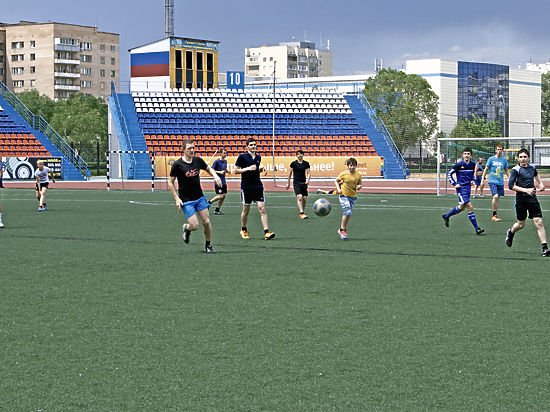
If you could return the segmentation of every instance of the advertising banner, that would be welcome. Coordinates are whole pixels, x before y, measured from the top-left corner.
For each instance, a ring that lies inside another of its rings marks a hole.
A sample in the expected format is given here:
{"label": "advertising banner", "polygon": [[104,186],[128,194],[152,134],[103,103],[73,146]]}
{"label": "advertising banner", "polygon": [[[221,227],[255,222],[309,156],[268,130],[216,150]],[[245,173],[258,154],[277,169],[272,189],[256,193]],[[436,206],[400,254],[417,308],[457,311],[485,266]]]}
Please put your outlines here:
{"label": "advertising banner", "polygon": [[[312,178],[318,177],[335,178],[338,174],[347,169],[345,162],[349,157],[311,157],[303,159],[310,163]],[[357,171],[363,176],[368,177],[382,177],[383,158],[376,156],[372,156],[362,157],[355,157],[358,163]],[[156,177],[168,177],[171,169],[172,165],[179,157],[157,156],[155,159],[155,173]],[[287,178],[290,171],[290,163],[297,159],[293,155],[286,157],[275,157],[275,165],[276,171],[275,176],[279,178]],[[267,169],[270,176],[272,176],[273,166],[273,157],[262,157],[262,166]],[[234,174],[236,157],[227,157],[228,170]],[[209,164],[212,164],[215,159],[212,159]],[[207,163],[209,159],[204,158]]]}
{"label": "advertising banner", "polygon": [[44,166],[48,167],[52,172],[55,179],[61,179],[62,173],[62,159],[59,157],[7,157],[0,160],[5,163],[3,174],[3,179],[15,179],[19,180],[24,179],[34,179],[38,160],[42,160],[44,162]]}

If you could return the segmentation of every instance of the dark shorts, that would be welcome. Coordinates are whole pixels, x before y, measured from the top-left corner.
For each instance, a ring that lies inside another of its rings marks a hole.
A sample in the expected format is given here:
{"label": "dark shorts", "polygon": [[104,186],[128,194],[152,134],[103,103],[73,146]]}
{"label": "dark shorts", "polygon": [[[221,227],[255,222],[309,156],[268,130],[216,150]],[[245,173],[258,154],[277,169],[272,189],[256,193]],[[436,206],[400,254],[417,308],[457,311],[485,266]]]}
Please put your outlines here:
{"label": "dark shorts", "polygon": [[38,186],[38,182],[35,186],[36,191],[37,190],[41,190],[43,187],[48,188],[49,186],[49,182],[45,182],[47,183],[40,183],[40,187]]}
{"label": "dark shorts", "polygon": [[263,188],[261,189],[253,189],[241,190],[241,199],[243,204],[245,205],[249,205],[253,202],[264,202],[264,192]]}
{"label": "dark shorts", "polygon": [[215,184],[214,186],[214,190],[216,194],[226,194],[227,192],[227,186],[228,185],[224,184],[221,186],[219,186]]}
{"label": "dark shorts", "polygon": [[516,199],[515,207],[516,209],[516,216],[519,221],[524,221],[528,217],[531,219],[539,217],[542,218],[542,213],[539,201],[535,198],[536,199]]}
{"label": "dark shorts", "polygon": [[480,186],[481,185],[482,177],[483,176],[476,176],[474,182],[476,186]]}
{"label": "dark shorts", "polygon": [[301,195],[307,197],[308,195],[308,185],[304,183],[305,184],[301,184],[299,183],[297,184],[293,184],[294,191],[295,195]]}

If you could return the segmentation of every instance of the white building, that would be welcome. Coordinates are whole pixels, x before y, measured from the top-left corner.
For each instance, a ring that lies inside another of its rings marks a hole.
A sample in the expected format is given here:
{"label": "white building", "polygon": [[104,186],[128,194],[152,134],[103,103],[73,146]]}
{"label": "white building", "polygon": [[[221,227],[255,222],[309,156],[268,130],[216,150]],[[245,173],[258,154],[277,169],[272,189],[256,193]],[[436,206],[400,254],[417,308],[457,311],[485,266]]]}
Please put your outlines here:
{"label": "white building", "polygon": [[315,48],[315,43],[306,41],[282,43],[278,45],[245,48],[245,75],[251,77],[267,78],[273,76],[274,64],[277,78],[301,78],[333,76],[333,61],[332,52],[328,50],[320,50]]}
{"label": "white building", "polygon": [[473,116],[499,122],[502,126],[504,136],[519,137],[541,136],[541,73],[536,71],[513,69],[508,66],[485,63],[429,59],[427,60],[410,60],[406,62],[406,74],[417,74],[426,79],[440,99],[439,115],[440,130],[446,133],[450,133],[460,119],[467,119]]}
{"label": "white building", "polygon": [[537,71],[543,74],[550,72],[550,60],[549,62],[543,63],[542,64],[528,63],[526,65],[526,70],[535,71]]}

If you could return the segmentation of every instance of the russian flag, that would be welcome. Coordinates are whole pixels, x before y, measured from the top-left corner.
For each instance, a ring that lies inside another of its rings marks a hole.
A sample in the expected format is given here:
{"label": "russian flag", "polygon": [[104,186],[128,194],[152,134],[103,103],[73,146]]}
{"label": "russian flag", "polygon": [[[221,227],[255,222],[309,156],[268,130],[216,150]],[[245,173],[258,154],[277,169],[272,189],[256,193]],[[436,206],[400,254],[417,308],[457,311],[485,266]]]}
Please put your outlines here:
{"label": "russian flag", "polygon": [[131,77],[142,77],[165,76],[170,76],[169,70],[170,56],[169,50],[164,52],[135,53],[131,54]]}

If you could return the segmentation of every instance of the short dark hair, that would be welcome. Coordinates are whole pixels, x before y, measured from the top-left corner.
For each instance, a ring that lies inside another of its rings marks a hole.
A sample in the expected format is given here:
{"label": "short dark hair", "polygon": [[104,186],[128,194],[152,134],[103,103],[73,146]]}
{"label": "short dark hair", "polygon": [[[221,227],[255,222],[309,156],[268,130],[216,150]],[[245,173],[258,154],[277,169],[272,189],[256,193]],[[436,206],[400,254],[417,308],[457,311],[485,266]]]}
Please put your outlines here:
{"label": "short dark hair", "polygon": [[246,141],[246,146],[250,145],[249,144],[249,143],[254,142],[256,142],[256,139],[252,137],[249,137]]}
{"label": "short dark hair", "polygon": [[220,153],[225,151],[226,152],[228,151],[224,148],[226,147],[220,147],[219,150]]}
{"label": "short dark hair", "polygon": [[467,147],[465,147],[462,151],[462,153],[468,152],[472,155],[473,153],[471,148]]}
{"label": "short dark hair", "polygon": [[351,157],[352,158],[347,159],[345,163],[347,165],[345,166],[353,165],[357,166],[357,160],[355,158]]}
{"label": "short dark hair", "polygon": [[187,145],[188,144],[192,144],[195,142],[191,139],[184,139],[182,142],[182,149],[185,150]]}
{"label": "short dark hair", "polygon": [[300,154],[304,155],[304,151],[300,149],[299,148],[296,152],[296,154]]}
{"label": "short dark hair", "polygon": [[528,150],[524,148],[522,148],[518,151],[517,155],[518,159],[521,153],[525,153],[529,158],[530,156],[530,154]]}
{"label": "short dark hair", "polygon": [[495,149],[501,147],[499,148],[504,149],[503,144],[500,144],[500,143],[496,145],[495,148]]}

